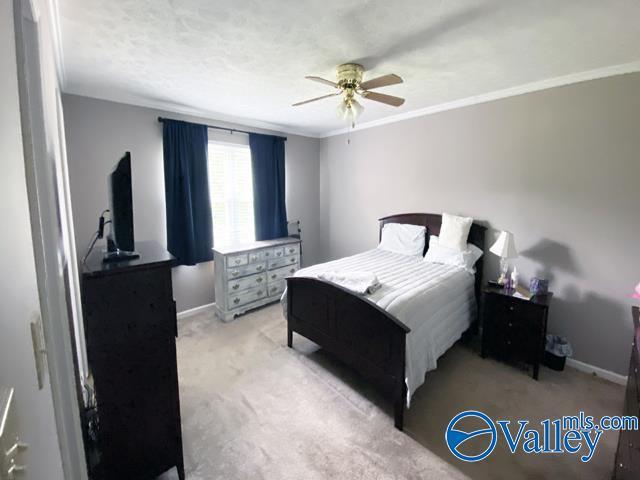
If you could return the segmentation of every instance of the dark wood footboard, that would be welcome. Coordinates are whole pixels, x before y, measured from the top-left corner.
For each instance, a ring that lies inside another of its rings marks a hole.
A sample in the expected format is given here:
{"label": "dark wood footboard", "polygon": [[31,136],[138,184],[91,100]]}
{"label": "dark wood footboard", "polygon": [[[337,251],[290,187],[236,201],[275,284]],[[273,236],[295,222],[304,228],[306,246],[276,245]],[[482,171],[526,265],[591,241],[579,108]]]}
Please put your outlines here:
{"label": "dark wood footboard", "polygon": [[406,337],[410,329],[396,318],[367,299],[334,284],[313,278],[301,277],[292,277],[287,279],[288,346],[292,347],[293,331],[313,341],[364,376],[373,380],[392,395],[394,407],[395,427],[402,431],[407,390],[405,380],[405,359]]}

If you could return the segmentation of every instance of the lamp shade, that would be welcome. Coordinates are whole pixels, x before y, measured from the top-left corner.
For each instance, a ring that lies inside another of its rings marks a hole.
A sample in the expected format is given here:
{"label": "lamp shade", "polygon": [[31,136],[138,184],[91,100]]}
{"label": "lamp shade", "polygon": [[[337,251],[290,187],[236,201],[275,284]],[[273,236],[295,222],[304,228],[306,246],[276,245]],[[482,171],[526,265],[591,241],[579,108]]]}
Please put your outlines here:
{"label": "lamp shade", "polygon": [[495,243],[491,246],[490,251],[496,255],[502,258],[514,258],[518,256],[518,254],[515,246],[514,237],[512,233],[508,231],[502,231],[499,236]]}

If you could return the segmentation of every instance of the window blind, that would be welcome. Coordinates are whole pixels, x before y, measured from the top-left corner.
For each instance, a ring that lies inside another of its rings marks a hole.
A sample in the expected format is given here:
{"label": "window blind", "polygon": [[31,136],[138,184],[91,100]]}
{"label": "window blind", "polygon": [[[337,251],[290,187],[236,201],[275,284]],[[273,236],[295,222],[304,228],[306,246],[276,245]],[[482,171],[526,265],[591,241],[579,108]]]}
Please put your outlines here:
{"label": "window blind", "polygon": [[213,141],[208,144],[209,170],[209,184],[212,207],[214,245],[225,245],[251,242],[255,240],[252,175],[250,150],[248,145],[234,144]]}

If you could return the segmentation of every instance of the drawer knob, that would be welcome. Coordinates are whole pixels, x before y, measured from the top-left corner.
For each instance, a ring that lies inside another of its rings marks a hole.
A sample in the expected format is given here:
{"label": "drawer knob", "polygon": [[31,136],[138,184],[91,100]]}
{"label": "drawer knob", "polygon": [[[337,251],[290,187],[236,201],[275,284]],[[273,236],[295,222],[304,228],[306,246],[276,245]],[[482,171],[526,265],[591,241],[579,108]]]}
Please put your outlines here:
{"label": "drawer knob", "polygon": [[271,277],[271,279],[276,279],[277,275],[276,274],[272,274]]}
{"label": "drawer knob", "polygon": [[239,271],[235,270],[233,272],[232,270],[232,275],[235,276],[239,275]]}
{"label": "drawer knob", "polygon": [[290,273],[293,273],[291,274],[295,273],[295,269],[290,269]]}
{"label": "drawer knob", "polygon": [[289,251],[289,253],[293,253],[295,250],[292,248],[290,248]]}
{"label": "drawer knob", "polygon": [[238,304],[240,300],[239,298],[235,298],[233,301],[234,304]]}
{"label": "drawer knob", "polygon": [[260,296],[264,293],[262,292],[264,291],[261,290],[257,291],[256,295],[259,296]]}
{"label": "drawer knob", "polygon": [[295,263],[296,258],[295,260],[295,258],[291,258],[290,261],[290,263]]}
{"label": "drawer knob", "polygon": [[237,290],[239,288],[239,284],[234,284],[232,287],[233,290]]}
{"label": "drawer knob", "polygon": [[272,287],[271,290],[273,292],[275,292],[277,289],[277,287]]}
{"label": "drawer knob", "polygon": [[278,257],[282,255],[282,252],[277,252],[277,254],[276,254]]}
{"label": "drawer knob", "polygon": [[270,256],[270,253],[269,252],[265,252],[265,256],[268,256],[266,257]]}
{"label": "drawer knob", "polygon": [[263,278],[262,277],[258,277],[256,280],[257,283],[261,283],[263,280]]}
{"label": "drawer knob", "polygon": [[240,259],[238,258],[236,258],[235,261],[236,264],[239,264],[240,263]]}
{"label": "drawer knob", "polygon": [[263,266],[261,265],[257,266],[256,269],[257,271],[261,271],[263,268]]}

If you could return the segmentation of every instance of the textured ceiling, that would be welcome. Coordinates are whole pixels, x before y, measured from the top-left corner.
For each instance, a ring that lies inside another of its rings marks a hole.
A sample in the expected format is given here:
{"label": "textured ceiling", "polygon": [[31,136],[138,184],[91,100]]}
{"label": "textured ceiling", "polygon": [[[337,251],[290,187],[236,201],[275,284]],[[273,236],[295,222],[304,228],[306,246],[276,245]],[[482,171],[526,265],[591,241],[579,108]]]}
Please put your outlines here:
{"label": "textured ceiling", "polygon": [[406,83],[377,90],[407,98],[403,107],[395,108],[364,100],[365,111],[361,123],[537,81],[640,60],[640,1],[636,0],[384,0],[275,0],[59,0],[66,92],[133,103],[157,105],[178,110],[193,109],[221,118],[236,117],[279,125],[286,129],[315,135],[345,126],[336,115],[336,98],[294,108],[291,103],[331,92],[331,88],[305,80],[304,75],[318,75],[333,80],[335,65],[356,60],[366,68],[365,79],[392,72],[402,76]]}

